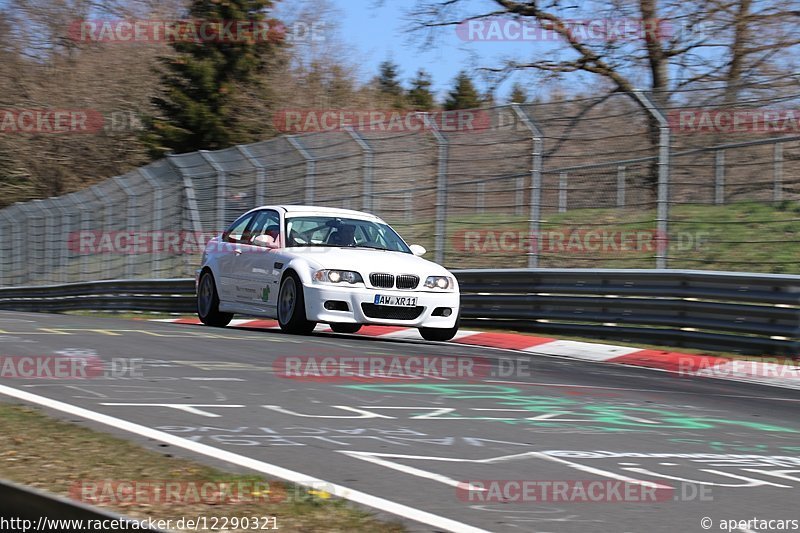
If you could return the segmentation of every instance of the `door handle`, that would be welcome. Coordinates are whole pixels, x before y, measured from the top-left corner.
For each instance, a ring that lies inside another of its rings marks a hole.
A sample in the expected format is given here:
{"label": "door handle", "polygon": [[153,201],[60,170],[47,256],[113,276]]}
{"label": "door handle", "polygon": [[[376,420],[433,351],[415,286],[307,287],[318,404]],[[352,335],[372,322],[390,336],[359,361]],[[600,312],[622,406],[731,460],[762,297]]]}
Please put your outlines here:
{"label": "door handle", "polygon": [[242,250],[238,248],[234,250],[235,255],[239,256],[240,255],[242,254]]}

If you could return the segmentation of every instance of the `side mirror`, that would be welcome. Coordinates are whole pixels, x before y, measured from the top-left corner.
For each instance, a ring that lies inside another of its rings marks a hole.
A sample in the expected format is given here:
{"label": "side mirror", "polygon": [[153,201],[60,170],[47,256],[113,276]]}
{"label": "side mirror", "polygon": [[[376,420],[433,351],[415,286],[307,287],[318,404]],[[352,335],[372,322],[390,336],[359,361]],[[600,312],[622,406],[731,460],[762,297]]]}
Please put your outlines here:
{"label": "side mirror", "polygon": [[269,235],[259,235],[253,239],[253,245],[259,246],[271,249],[275,249],[279,247],[279,240]]}
{"label": "side mirror", "polygon": [[410,249],[414,256],[422,256],[427,252],[425,248],[420,245],[414,244],[409,246]]}

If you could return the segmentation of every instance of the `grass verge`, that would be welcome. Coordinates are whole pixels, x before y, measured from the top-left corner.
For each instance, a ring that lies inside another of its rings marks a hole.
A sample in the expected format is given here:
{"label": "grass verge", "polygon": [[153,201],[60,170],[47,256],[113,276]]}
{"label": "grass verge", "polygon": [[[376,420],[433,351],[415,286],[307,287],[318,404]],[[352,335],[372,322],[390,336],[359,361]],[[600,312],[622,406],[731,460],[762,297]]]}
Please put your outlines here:
{"label": "grass verge", "polygon": [[[264,479],[257,475],[232,474],[197,463],[148,450],[125,440],[52,418],[31,407],[0,403],[0,478],[68,497],[81,495],[80,489],[88,483],[104,480],[150,482],[152,487],[168,480],[197,487],[208,481],[215,487],[223,486],[251,488],[269,486],[268,490],[243,496],[240,501],[224,496],[206,498],[184,497],[190,493],[182,489],[179,502],[127,493],[98,491],[94,494],[108,496],[85,502],[134,518],[172,519],[205,517],[274,517],[280,531],[311,532],[342,532],[357,531],[391,533],[405,531],[399,523],[381,522],[365,511],[353,508],[344,500],[332,499],[326,492],[309,490],[282,482]],[[251,523],[249,528],[227,528],[226,531],[253,531]],[[111,487],[110,483],[99,486]]]}

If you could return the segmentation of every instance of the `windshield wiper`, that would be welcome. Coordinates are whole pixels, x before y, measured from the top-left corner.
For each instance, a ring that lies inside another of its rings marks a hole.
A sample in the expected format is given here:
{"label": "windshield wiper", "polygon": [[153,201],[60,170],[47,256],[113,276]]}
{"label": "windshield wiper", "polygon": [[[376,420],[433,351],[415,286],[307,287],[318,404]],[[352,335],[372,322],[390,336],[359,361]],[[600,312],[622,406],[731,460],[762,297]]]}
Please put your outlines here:
{"label": "windshield wiper", "polygon": [[374,246],[358,245],[347,245],[342,247],[355,248],[357,248],[372,249],[384,251],[390,251],[386,248]]}

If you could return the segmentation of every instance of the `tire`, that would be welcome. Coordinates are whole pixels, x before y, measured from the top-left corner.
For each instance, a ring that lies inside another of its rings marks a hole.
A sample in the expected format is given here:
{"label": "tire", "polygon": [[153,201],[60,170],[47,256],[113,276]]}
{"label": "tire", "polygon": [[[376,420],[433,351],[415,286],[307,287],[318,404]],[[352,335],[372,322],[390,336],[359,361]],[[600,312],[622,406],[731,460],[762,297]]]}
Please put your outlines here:
{"label": "tire", "polygon": [[293,334],[309,334],[315,327],[317,323],[306,320],[306,316],[303,289],[299,277],[293,272],[289,272],[284,278],[280,287],[277,304],[278,320],[281,329],[285,332]]}
{"label": "tire", "polygon": [[459,328],[460,316],[456,320],[455,325],[451,328],[430,328],[422,327],[418,328],[421,336],[426,340],[431,341],[438,341],[442,342],[451,340],[456,334]]}
{"label": "tire", "polygon": [[197,304],[197,313],[202,323],[208,326],[219,327],[224,327],[228,325],[234,316],[232,313],[224,313],[219,311],[219,299],[213,275],[207,271],[202,274],[198,285]]}
{"label": "tire", "polygon": [[332,330],[337,333],[346,333],[350,334],[355,333],[360,330],[362,326],[361,324],[341,323],[336,324],[331,322],[330,326]]}

